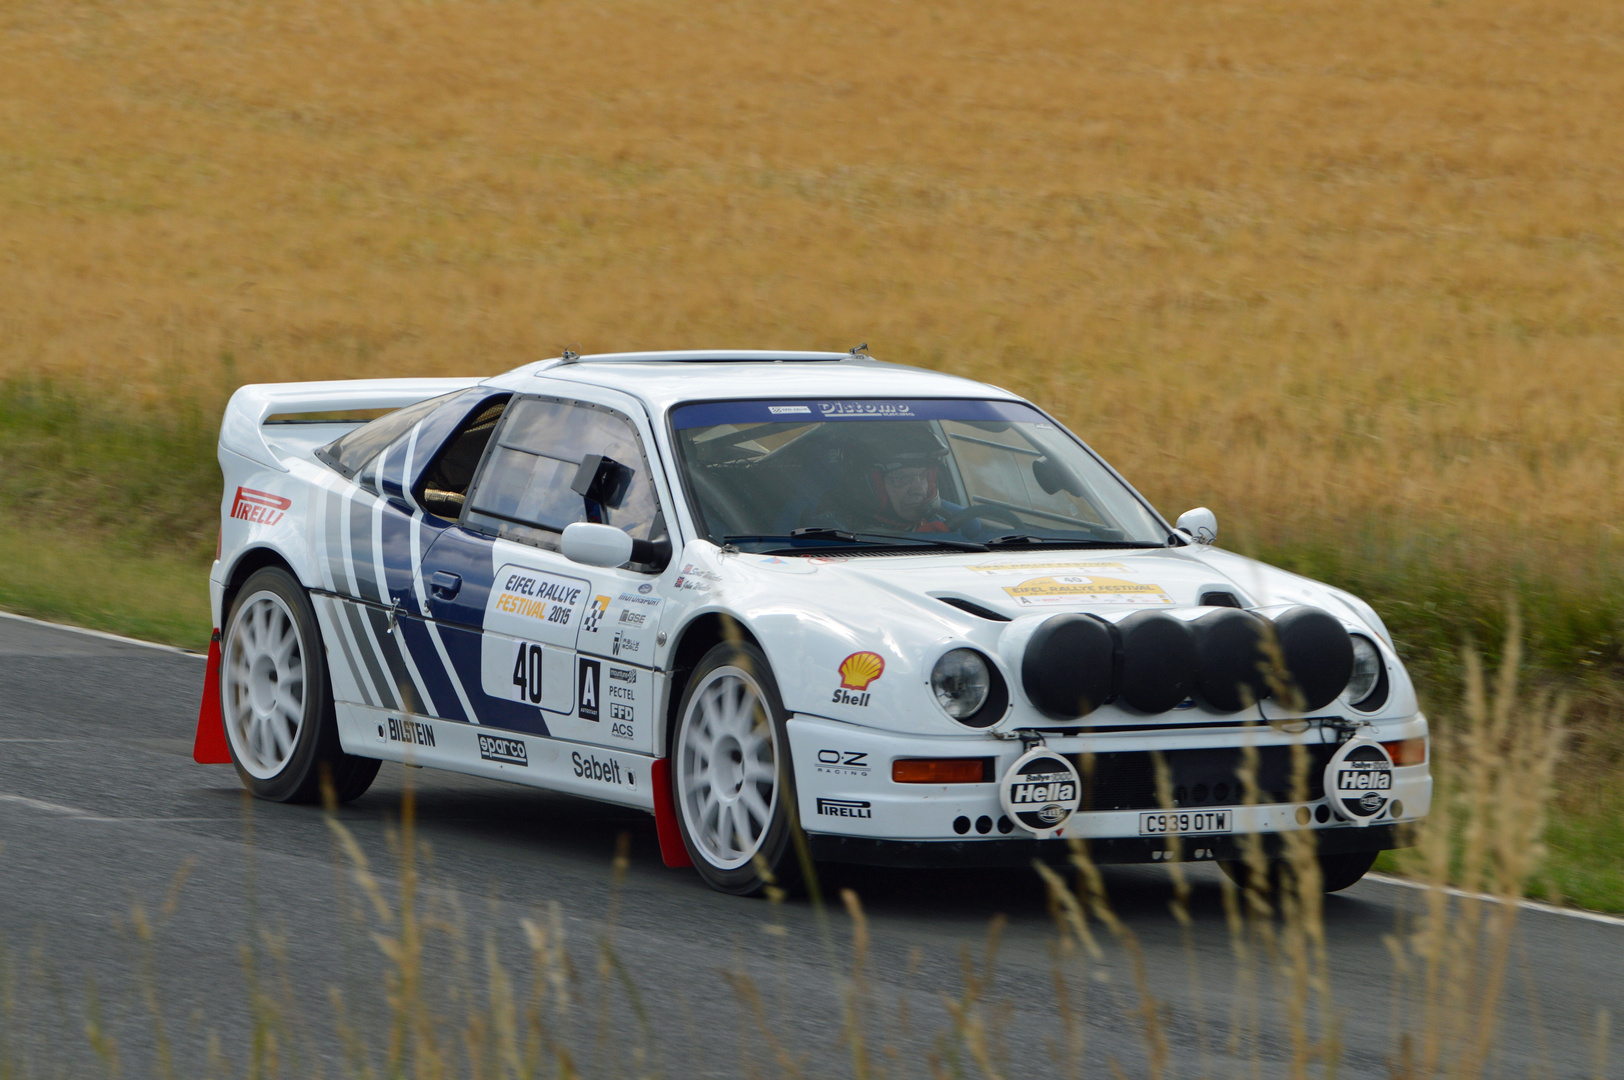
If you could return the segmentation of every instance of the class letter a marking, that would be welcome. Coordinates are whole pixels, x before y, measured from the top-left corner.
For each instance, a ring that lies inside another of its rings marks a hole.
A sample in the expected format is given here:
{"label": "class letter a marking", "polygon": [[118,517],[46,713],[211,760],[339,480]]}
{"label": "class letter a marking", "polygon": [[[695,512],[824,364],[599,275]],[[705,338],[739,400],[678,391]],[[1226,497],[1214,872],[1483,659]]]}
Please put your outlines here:
{"label": "class letter a marking", "polygon": [[292,505],[291,499],[239,486],[236,493],[230,515],[232,519],[243,520],[258,524],[275,525]]}

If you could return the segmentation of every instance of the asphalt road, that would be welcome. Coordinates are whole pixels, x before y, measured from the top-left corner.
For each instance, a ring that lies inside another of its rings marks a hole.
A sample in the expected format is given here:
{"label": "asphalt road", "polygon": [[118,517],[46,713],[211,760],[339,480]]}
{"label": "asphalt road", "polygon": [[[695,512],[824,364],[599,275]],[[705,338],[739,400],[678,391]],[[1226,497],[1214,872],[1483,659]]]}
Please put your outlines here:
{"label": "asphalt road", "polygon": [[[198,658],[0,618],[0,1071],[83,1076],[245,1073],[252,1046],[275,1061],[262,1075],[341,1076],[384,1065],[391,1041],[465,1063],[466,1048],[496,1046],[505,1002],[516,997],[521,1036],[538,982],[524,922],[563,929],[562,960],[542,968],[540,1016],[554,1045],[588,1075],[852,1075],[846,1003],[859,993],[866,1057],[891,1076],[925,1076],[969,1060],[981,1045],[1004,1076],[1152,1074],[1160,1053],[1146,1036],[1133,952],[1096,924],[1099,960],[1061,951],[1043,891],[1031,873],[927,873],[828,868],[824,888],[860,894],[872,935],[861,985],[852,983],[853,923],[843,910],[724,897],[659,862],[651,817],[490,782],[387,765],[371,793],[337,815],[365,854],[391,916],[378,912],[319,809],[246,802],[230,766],[196,766],[189,758],[203,668]],[[1216,871],[1195,867],[1189,933],[1169,913],[1166,869],[1107,869],[1112,904],[1137,942],[1165,1041],[1167,1076],[1291,1075],[1290,986],[1257,938],[1244,969],[1227,930]],[[1520,910],[1499,1020],[1443,1040],[1487,1047],[1488,1076],[1624,1076],[1624,1052],[1597,1065],[1597,1010],[1624,1024],[1624,926]],[[1398,973],[1392,946],[1412,932],[1422,897],[1416,891],[1370,880],[1326,902],[1325,927],[1344,1076],[1391,1076],[1407,1030],[1418,1050],[1430,1028],[1420,968]],[[427,847],[415,899],[424,943],[417,1006],[405,1008],[378,939],[401,933],[400,806],[408,782],[415,793],[419,838]],[[966,971],[982,982],[957,1027],[945,1002],[966,997]],[[1007,917],[991,969],[982,964],[993,916]],[[617,885],[612,856],[621,833],[629,837],[629,865]],[[491,958],[514,980],[512,993],[492,992]],[[1072,1024],[1063,1021],[1055,973],[1064,975]],[[1476,978],[1456,982],[1468,995],[1483,990]]]}

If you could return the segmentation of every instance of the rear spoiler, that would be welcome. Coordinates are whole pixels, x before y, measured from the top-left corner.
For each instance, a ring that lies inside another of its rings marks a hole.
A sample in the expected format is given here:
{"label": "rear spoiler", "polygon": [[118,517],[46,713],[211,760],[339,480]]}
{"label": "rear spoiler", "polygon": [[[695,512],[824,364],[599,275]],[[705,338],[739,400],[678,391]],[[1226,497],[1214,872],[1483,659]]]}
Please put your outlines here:
{"label": "rear spoiler", "polygon": [[226,408],[220,432],[220,448],[279,471],[289,471],[265,440],[263,425],[272,415],[400,408],[441,395],[478,385],[484,378],[445,378],[437,379],[385,379],[243,385],[233,394]]}

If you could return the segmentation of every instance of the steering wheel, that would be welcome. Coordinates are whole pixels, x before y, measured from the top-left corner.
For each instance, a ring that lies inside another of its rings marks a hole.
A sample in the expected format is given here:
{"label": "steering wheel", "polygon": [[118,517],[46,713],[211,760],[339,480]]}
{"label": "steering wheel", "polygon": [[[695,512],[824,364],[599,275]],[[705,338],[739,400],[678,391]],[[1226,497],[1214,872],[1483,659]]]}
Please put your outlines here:
{"label": "steering wheel", "polygon": [[1002,522],[1019,527],[1024,524],[1014,510],[995,505],[972,505],[950,515],[943,521],[947,532],[960,532],[965,524],[972,520],[984,518]]}

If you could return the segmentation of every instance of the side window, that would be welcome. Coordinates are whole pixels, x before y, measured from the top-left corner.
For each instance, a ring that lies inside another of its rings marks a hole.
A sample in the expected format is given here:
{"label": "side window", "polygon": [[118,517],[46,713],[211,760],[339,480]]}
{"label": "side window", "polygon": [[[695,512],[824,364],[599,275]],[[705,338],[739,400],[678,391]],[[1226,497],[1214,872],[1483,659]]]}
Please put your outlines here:
{"label": "side window", "polygon": [[[471,494],[466,523],[514,539],[555,550],[563,527],[574,522],[595,522],[619,526],[636,540],[659,541],[665,529],[641,443],[631,422],[609,408],[535,397],[516,400],[507,409]],[[597,474],[613,474],[617,480],[608,488],[590,482]]]}
{"label": "side window", "polygon": [[460,518],[469,487],[495,428],[508,402],[508,397],[503,397],[473,411],[424,472],[415,492],[418,502],[430,513],[452,520]]}
{"label": "side window", "polygon": [[412,428],[417,422],[465,391],[456,391],[451,394],[429,399],[388,413],[347,433],[316,452],[316,456],[346,477],[352,479],[382,450]]}

